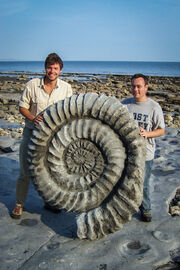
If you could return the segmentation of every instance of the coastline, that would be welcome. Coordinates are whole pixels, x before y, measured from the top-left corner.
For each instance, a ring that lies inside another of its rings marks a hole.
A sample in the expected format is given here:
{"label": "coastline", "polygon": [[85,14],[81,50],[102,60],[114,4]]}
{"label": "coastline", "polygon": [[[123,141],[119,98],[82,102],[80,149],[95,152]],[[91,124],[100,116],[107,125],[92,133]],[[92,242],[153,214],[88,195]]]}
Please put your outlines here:
{"label": "coastline", "polygon": [[[19,123],[23,125],[24,121],[23,117],[20,114],[18,108],[18,101],[25,85],[27,81],[34,77],[40,77],[44,75],[40,73],[23,73],[17,72],[1,73],[0,71],[0,134],[1,136],[9,134],[12,136],[12,128],[14,132],[14,136],[18,137],[22,132],[22,127],[20,126],[16,128],[8,127],[2,128],[2,120],[11,123]],[[104,94],[108,96],[114,96],[120,101],[125,98],[131,96],[131,79],[132,75],[103,74],[89,73],[64,73],[59,77],[63,80],[71,84],[73,90],[73,94],[92,92],[99,94]],[[161,105],[164,115],[166,127],[180,128],[180,105],[179,107],[180,99],[180,77],[160,76],[147,76],[149,79],[149,83],[148,96],[159,103]]]}

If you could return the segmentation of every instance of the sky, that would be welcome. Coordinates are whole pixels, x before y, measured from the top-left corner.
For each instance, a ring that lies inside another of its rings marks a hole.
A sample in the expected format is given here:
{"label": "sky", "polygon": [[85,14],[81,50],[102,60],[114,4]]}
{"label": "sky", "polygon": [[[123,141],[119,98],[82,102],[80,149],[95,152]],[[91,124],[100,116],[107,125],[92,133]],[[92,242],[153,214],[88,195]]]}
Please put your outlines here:
{"label": "sky", "polygon": [[180,62],[180,0],[51,0],[0,0],[0,60],[44,60],[49,53],[54,52],[58,53],[64,61],[160,61],[173,61]]}

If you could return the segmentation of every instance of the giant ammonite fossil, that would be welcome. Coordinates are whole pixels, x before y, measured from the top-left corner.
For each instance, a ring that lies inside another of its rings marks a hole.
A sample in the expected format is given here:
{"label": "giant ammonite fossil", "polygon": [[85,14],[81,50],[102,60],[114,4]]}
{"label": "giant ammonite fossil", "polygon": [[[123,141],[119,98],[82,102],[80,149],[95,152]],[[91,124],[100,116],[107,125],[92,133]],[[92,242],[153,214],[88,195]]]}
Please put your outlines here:
{"label": "giant ammonite fossil", "polygon": [[49,107],[44,114],[44,120],[39,126],[34,129],[29,148],[28,156],[30,176],[38,192],[47,203],[59,209],[64,209],[78,213],[77,218],[77,234],[80,239],[88,238],[93,240],[114,232],[120,229],[124,223],[130,220],[132,215],[137,211],[142,199],[144,164],[145,158],[144,141],[139,135],[139,129],[133,118],[128,112],[127,108],[123,105],[114,97],[108,97],[104,95],[98,95],[94,93],[87,93],[72,96]]}

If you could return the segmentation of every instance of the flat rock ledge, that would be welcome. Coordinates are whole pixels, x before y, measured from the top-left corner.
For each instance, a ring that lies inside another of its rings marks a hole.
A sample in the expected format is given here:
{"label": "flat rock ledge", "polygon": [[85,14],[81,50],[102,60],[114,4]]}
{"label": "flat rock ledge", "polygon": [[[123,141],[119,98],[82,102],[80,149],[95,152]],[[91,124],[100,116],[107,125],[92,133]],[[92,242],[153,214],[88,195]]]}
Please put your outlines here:
{"label": "flat rock ledge", "polygon": [[9,136],[0,136],[0,143],[1,149],[6,147],[6,151],[0,151],[0,177],[1,181],[0,198],[0,234],[1,238],[0,245],[1,251],[0,258],[2,270],[35,270],[39,269],[64,270],[90,270],[95,269],[100,270],[104,269],[108,270],[116,269],[127,270],[166,270],[179,269],[180,263],[180,216],[173,216],[169,214],[169,207],[170,203],[177,194],[177,190],[179,190],[180,169],[179,146],[179,128],[167,128],[165,136],[157,139],[157,146],[151,180],[152,216],[153,218],[151,223],[145,223],[141,221],[139,212],[133,216],[131,221],[126,223],[122,229],[99,240],[92,241],[88,240],[79,240],[76,236],[76,216],[71,212],[67,213],[63,210],[59,215],[46,211],[43,207],[43,202],[35,190],[33,186],[31,186],[23,216],[21,220],[17,221],[10,218],[9,213],[14,205],[16,180],[18,176],[19,168],[18,158],[19,140],[13,138]]}

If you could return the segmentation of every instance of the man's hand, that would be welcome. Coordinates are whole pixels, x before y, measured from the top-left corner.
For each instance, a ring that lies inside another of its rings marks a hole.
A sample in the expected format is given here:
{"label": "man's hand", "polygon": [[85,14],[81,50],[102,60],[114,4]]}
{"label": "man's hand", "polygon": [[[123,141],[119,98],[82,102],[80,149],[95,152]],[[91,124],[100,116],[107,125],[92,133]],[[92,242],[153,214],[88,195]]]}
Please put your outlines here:
{"label": "man's hand", "polygon": [[35,125],[39,125],[39,123],[43,121],[43,116],[44,112],[42,112],[36,116],[33,115],[28,109],[23,107],[19,107],[19,110],[22,115],[31,121],[33,121]]}
{"label": "man's hand", "polygon": [[39,125],[39,123],[43,121],[43,112],[41,113],[35,117],[33,121],[35,125]]}
{"label": "man's hand", "polygon": [[140,136],[144,137],[144,139],[147,139],[148,135],[148,132],[144,129],[141,127],[140,128]]}
{"label": "man's hand", "polygon": [[152,131],[147,131],[141,127],[139,127],[140,131],[140,136],[144,137],[144,139],[151,138],[155,138],[161,136],[163,136],[165,133],[165,128],[158,128]]}

